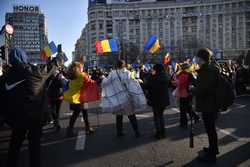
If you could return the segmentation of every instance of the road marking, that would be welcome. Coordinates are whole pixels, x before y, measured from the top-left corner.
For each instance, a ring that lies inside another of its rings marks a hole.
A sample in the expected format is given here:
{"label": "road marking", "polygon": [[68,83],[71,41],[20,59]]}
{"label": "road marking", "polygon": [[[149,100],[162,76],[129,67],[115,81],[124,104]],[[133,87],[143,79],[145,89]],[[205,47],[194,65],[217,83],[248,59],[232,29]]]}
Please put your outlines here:
{"label": "road marking", "polygon": [[240,95],[236,96],[236,98],[245,97],[250,97],[250,95],[244,94],[246,95]]}
{"label": "road marking", "polygon": [[247,106],[248,105],[238,104],[240,103],[236,103],[234,104],[238,106],[234,108],[238,109],[243,108]]}
{"label": "road marking", "polygon": [[171,110],[176,111],[178,113],[180,113],[179,109],[177,108],[171,108]]}
{"label": "road marking", "polygon": [[136,117],[141,118],[148,118],[153,117],[151,115],[143,114],[140,114],[136,115]]}
{"label": "road marking", "polygon": [[68,116],[72,116],[73,113],[71,112],[65,112],[64,115]]}
{"label": "road marking", "polygon": [[79,151],[80,150],[84,150],[85,148],[86,136],[85,131],[79,131],[78,134],[75,147],[76,148],[74,149]]}
{"label": "road marking", "polygon": [[[58,144],[62,143],[76,139],[76,137],[70,137],[72,138],[61,139],[63,140],[58,140],[46,143],[41,143],[41,146],[45,147],[48,146],[56,144]],[[23,151],[28,149],[28,147],[29,146],[25,145],[20,149]]]}
{"label": "road marking", "polygon": [[245,138],[239,137],[233,134],[231,133],[233,132],[229,132],[223,129],[217,128],[217,130],[224,134],[229,136],[237,140],[237,141],[246,142],[250,142],[250,138]]}
{"label": "road marking", "polygon": [[[217,128],[217,130],[224,134],[229,136],[237,140],[237,141],[246,142],[250,142],[250,138],[245,138],[239,137],[235,135],[230,132],[227,131],[223,129]],[[247,105],[243,105],[241,104],[235,103],[235,104],[239,106],[237,107],[236,108],[240,109],[238,108],[243,108]],[[181,112],[176,108],[171,108],[171,110],[176,111],[177,113]],[[230,109],[226,112],[222,112],[225,113],[226,113],[232,110],[233,109]]]}

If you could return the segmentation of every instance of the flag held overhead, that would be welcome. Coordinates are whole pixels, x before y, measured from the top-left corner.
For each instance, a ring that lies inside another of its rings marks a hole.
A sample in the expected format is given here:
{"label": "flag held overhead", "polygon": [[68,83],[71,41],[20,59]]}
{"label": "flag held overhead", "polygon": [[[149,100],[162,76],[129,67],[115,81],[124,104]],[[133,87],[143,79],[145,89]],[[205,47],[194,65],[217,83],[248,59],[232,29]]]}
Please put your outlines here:
{"label": "flag held overhead", "polygon": [[46,46],[44,49],[45,52],[47,57],[50,57],[52,54],[52,52],[50,48],[48,47],[50,46]]}
{"label": "flag held overhead", "polygon": [[109,41],[107,40],[102,40],[101,43],[103,50],[103,52],[107,53],[105,52],[111,52],[111,47],[110,49]]}
{"label": "flag held overhead", "polygon": [[156,52],[156,50],[157,52],[159,48],[160,50],[160,44],[158,38],[155,43],[153,45],[149,50],[150,53],[152,54]]}
{"label": "flag held overhead", "polygon": [[97,40],[95,43],[96,50],[97,54],[103,54],[103,49],[101,43],[101,41]]}
{"label": "flag held overhead", "polygon": [[118,52],[118,48],[117,43],[115,39],[110,39],[109,42],[110,47],[112,52]]}
{"label": "flag held overhead", "polygon": [[63,57],[65,63],[66,61],[67,63],[68,59],[65,53],[63,53]]}
{"label": "flag held overhead", "polygon": [[144,44],[144,48],[145,50],[149,50],[154,44],[156,42],[157,38],[156,36],[151,35],[148,39],[145,45]]}
{"label": "flag held overhead", "polygon": [[97,54],[100,54],[114,52],[118,52],[118,48],[117,41],[114,39],[110,39],[108,40],[106,39],[101,41],[97,40],[95,44]]}
{"label": "flag held overhead", "polygon": [[57,47],[54,42],[55,41],[52,41],[49,43],[49,47],[52,53],[55,54],[57,51]]}
{"label": "flag held overhead", "polygon": [[163,64],[166,64],[164,65],[169,64],[170,60],[170,54],[168,52],[164,57],[163,62]]}

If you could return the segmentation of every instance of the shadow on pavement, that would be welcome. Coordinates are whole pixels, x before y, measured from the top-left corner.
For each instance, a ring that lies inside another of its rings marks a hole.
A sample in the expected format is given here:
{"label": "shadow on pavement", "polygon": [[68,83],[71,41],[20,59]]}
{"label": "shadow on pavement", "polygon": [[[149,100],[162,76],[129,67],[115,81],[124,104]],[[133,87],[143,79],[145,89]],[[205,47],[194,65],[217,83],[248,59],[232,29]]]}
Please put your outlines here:
{"label": "shadow on pavement", "polygon": [[202,163],[195,159],[188,163],[182,166],[185,167],[214,167],[234,167],[238,166],[246,161],[250,159],[250,143],[246,143],[238,147],[233,150],[226,153],[222,155],[217,158],[217,163],[213,165]]}

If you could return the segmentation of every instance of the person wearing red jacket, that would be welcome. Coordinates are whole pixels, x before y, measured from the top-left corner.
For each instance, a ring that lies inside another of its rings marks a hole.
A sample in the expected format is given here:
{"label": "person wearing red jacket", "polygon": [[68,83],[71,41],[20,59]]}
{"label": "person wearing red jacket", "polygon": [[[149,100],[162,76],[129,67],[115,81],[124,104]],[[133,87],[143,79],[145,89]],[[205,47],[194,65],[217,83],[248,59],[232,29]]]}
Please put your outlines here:
{"label": "person wearing red jacket", "polygon": [[188,121],[187,118],[187,114],[188,112],[189,116],[195,119],[195,123],[199,121],[199,117],[192,109],[192,96],[189,92],[188,90],[191,83],[194,79],[192,74],[189,72],[187,72],[187,70],[190,66],[189,64],[185,63],[184,62],[181,66],[181,71],[176,77],[176,96],[179,97],[180,116],[180,127],[187,128]]}

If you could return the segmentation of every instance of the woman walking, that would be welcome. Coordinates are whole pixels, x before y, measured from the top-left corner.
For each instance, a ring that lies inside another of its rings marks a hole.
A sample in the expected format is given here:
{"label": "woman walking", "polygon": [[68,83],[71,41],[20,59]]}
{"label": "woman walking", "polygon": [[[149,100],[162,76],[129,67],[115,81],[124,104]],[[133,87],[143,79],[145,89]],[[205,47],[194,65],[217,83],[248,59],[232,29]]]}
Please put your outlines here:
{"label": "woman walking", "polygon": [[177,74],[175,83],[177,87],[176,91],[176,95],[179,99],[180,113],[180,127],[185,128],[187,128],[188,124],[187,113],[189,114],[190,118],[194,118],[195,122],[197,122],[199,121],[199,117],[192,109],[192,96],[190,92],[189,91],[189,87],[195,79],[194,80],[193,76],[188,70],[190,67],[190,65],[186,63],[183,63],[181,66],[181,71]]}
{"label": "woman walking", "polygon": [[165,72],[164,67],[162,64],[157,64],[153,66],[152,75],[148,82],[146,86],[146,88],[148,91],[148,103],[153,109],[154,116],[154,120],[156,131],[155,137],[158,139],[164,138],[165,136],[165,125],[163,115],[165,109],[169,104],[169,93],[168,95],[169,78]]}
{"label": "woman walking", "polygon": [[85,123],[85,130],[87,135],[88,135],[94,132],[94,131],[90,126],[88,119],[88,114],[86,109],[84,109],[84,105],[81,103],[80,98],[80,92],[84,84],[84,76],[85,78],[87,74],[83,72],[83,66],[81,63],[77,62],[73,62],[70,67],[69,70],[71,77],[70,76],[69,88],[64,94],[64,99],[70,102],[70,110],[74,111],[73,112],[73,114],[70,119],[69,125],[67,129],[67,136],[73,136],[75,135],[73,131],[74,126],[75,122],[78,117],[81,112]]}
{"label": "woman walking", "polygon": [[140,133],[138,127],[137,119],[135,113],[135,109],[144,105],[146,105],[146,101],[143,93],[138,81],[132,78],[131,72],[126,69],[126,63],[120,59],[117,63],[116,69],[111,71],[107,78],[104,78],[102,84],[102,103],[101,105],[104,111],[113,112],[116,116],[116,120],[117,136],[120,137],[124,136],[123,129],[123,117],[124,115],[128,116],[136,137],[140,137]]}

